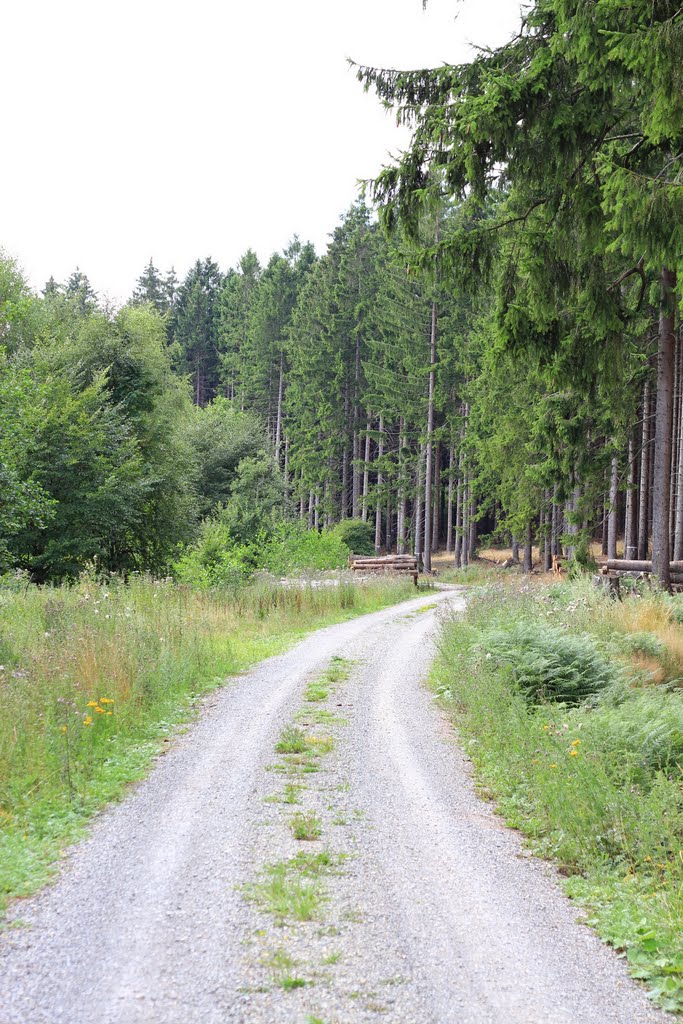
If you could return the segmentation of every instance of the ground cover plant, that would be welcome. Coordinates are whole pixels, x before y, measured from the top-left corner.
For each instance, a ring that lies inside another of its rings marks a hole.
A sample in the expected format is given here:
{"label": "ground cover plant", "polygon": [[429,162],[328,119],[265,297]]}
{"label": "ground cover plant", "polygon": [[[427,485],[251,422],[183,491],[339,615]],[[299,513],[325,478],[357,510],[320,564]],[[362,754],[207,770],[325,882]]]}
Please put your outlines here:
{"label": "ground cover plant", "polygon": [[535,851],[556,861],[565,877],[566,890],[585,907],[589,920],[604,938],[625,954],[632,974],[646,981],[654,998],[667,1009],[683,1010],[683,637],[678,621],[683,600],[650,590],[615,602],[584,579],[547,588],[493,584],[472,596],[465,619],[446,622],[432,682],[455,723],[473,763],[481,790],[495,799],[507,821],[524,832]]}
{"label": "ground cover plant", "polygon": [[[362,586],[344,582],[331,587],[284,587],[262,580],[243,589],[198,591],[144,575],[133,575],[128,582],[85,575],[74,586],[36,587],[20,577],[5,581],[0,596],[0,911],[10,896],[28,894],[47,879],[64,846],[78,837],[89,816],[142,774],[179,722],[187,720],[201,695],[266,656],[280,652],[314,628],[378,608],[414,595],[410,584],[382,580]],[[316,757],[323,749],[321,744],[310,756]]]}

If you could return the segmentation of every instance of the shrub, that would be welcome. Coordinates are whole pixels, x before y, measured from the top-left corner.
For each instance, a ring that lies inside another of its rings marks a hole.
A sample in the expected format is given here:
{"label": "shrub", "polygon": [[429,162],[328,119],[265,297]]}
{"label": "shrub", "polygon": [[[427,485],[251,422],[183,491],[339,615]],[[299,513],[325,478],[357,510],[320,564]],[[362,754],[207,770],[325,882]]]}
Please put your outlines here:
{"label": "shrub", "polygon": [[531,704],[549,701],[576,704],[595,694],[614,681],[615,672],[588,636],[573,636],[539,623],[518,622],[507,628],[496,628],[483,632],[480,637],[480,644],[486,654],[494,658],[497,663],[509,666],[510,675],[517,687]]}
{"label": "shrub", "polygon": [[349,552],[347,545],[339,538],[334,530],[324,530],[320,532],[308,529],[303,521],[283,522],[276,528],[261,557],[261,567],[276,575],[285,575],[306,570],[326,570],[340,568],[346,564]]}
{"label": "shrub", "polygon": [[351,553],[358,555],[371,555],[375,553],[374,542],[374,528],[370,523],[357,519],[347,519],[335,526],[331,532],[344,544],[348,547]]}

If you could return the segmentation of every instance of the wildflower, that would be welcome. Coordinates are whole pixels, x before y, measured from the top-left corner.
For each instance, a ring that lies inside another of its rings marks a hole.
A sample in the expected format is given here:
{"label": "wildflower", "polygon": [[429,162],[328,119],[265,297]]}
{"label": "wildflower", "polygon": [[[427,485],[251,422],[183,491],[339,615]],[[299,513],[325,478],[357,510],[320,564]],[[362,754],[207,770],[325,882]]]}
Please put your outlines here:
{"label": "wildflower", "polygon": [[90,726],[93,722],[93,720],[91,716],[87,715],[83,720],[83,725],[86,726]]}
{"label": "wildflower", "polygon": [[114,714],[113,713],[110,709],[109,711],[106,711],[106,715],[110,716]]}
{"label": "wildflower", "polygon": [[578,756],[578,750],[574,748],[570,750],[570,756],[574,757]]}
{"label": "wildflower", "polygon": [[579,739],[574,739],[572,742],[571,746],[574,747],[581,745],[582,741]]}
{"label": "wildflower", "polygon": [[114,700],[110,698],[101,698],[99,702],[99,703],[103,705],[110,704],[114,704]]}
{"label": "wildflower", "polygon": [[543,726],[544,731],[548,731],[550,727],[547,723],[546,725]]}
{"label": "wildflower", "polygon": [[556,763],[552,763],[548,766],[552,769],[556,769],[557,768],[557,764]]}
{"label": "wildflower", "polygon": [[96,707],[95,708],[95,712],[100,714],[104,714],[106,713],[104,709],[98,706]]}
{"label": "wildflower", "polygon": [[95,701],[89,701],[86,705],[86,707],[93,708],[97,708],[99,702]]}
{"label": "wildflower", "polygon": [[68,729],[69,728],[65,725],[62,725],[60,728],[60,732],[63,734],[67,733]]}

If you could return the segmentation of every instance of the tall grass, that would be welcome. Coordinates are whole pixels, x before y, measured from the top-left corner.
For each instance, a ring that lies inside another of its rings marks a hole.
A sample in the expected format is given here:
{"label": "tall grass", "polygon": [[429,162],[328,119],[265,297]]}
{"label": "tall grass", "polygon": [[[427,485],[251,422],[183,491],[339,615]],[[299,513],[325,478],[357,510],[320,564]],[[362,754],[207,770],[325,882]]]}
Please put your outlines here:
{"label": "tall grass", "polygon": [[[645,979],[662,1006],[683,1010],[683,690],[679,689],[681,644],[676,601],[655,592],[616,603],[582,580],[545,590],[492,588],[472,599],[465,621],[446,624],[433,680],[456,723],[484,790],[490,793],[509,822],[522,830],[540,854],[554,858],[567,878],[567,890],[590,910],[591,920],[606,939],[625,951],[634,974]],[[582,686],[563,704],[552,691],[562,652],[582,674]]]}
{"label": "tall grass", "polygon": [[415,592],[408,584],[385,581],[359,586],[343,580],[336,586],[305,585],[285,588],[263,580],[236,593],[194,591],[165,580],[135,575],[127,584],[115,579],[103,582],[86,575],[74,586],[40,588],[15,580],[0,588],[0,910],[9,895],[28,893],[45,879],[61,848],[78,835],[89,815],[143,773],[164,737],[187,717],[200,695],[262,658],[278,652],[313,628],[403,600]]}

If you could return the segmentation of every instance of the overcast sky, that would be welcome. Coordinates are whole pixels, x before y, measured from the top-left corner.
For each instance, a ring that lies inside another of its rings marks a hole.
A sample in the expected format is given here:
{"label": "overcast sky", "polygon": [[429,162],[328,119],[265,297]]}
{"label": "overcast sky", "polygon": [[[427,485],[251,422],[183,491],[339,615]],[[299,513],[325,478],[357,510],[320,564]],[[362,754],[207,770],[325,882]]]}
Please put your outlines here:
{"label": "overcast sky", "polygon": [[125,300],[150,256],[163,271],[173,264],[181,277],[196,258],[211,255],[226,271],[250,245],[264,261],[297,233],[323,251],[329,234],[355,197],[357,179],[372,177],[405,140],[372,94],[365,94],[346,64],[346,57],[377,66],[422,67],[470,59],[473,44],[495,45],[508,39],[519,24],[520,0],[430,0],[425,12],[419,0],[120,0],[21,0],[3,5],[0,86],[3,99],[3,155],[0,164],[0,246],[17,258],[36,288],[52,274],[61,281],[79,264],[102,295]]}

